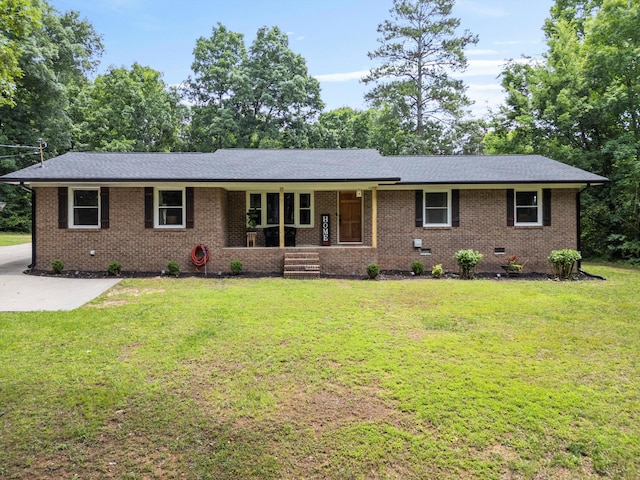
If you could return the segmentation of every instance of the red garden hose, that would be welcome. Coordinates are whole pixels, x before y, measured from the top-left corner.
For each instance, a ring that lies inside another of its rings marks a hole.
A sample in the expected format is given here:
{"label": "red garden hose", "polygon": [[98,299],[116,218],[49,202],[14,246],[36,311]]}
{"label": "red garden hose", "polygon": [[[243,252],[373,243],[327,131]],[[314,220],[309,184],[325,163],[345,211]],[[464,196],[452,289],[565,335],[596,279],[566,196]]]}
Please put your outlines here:
{"label": "red garden hose", "polygon": [[202,243],[193,248],[191,254],[191,259],[196,268],[196,271],[200,272],[199,267],[204,267],[210,258],[210,256],[206,248]]}

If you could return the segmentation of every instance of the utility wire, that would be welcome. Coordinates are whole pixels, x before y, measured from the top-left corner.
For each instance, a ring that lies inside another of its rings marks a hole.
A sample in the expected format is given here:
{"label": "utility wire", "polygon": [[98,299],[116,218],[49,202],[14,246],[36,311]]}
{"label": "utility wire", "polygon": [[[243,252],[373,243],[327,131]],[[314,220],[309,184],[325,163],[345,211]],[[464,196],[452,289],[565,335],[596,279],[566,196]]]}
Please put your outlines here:
{"label": "utility wire", "polygon": [[7,148],[21,148],[34,149],[39,150],[40,147],[38,146],[28,146],[12,145],[8,145],[0,144],[0,147]]}
{"label": "utility wire", "polygon": [[38,152],[27,152],[29,153],[24,153],[9,155],[0,156],[0,159],[8,158],[19,157],[27,155],[37,155],[40,153]]}

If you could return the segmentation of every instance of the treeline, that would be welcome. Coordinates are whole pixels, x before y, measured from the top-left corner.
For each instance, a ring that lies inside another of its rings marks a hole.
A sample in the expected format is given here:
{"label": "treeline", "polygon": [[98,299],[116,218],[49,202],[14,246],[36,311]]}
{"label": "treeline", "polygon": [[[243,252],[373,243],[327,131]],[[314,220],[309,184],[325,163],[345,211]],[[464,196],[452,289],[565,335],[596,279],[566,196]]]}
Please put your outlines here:
{"label": "treeline", "polygon": [[[363,81],[373,87],[366,95],[369,110],[340,109],[325,112],[318,81],[308,74],[305,58],[289,49],[288,38],[278,27],[261,27],[250,45],[245,42],[244,35],[217,23],[208,37],[200,37],[194,46],[191,73],[179,90],[164,83],[161,73],[147,66],[113,67],[92,79],[103,51],[101,36],[76,12],[58,12],[44,1],[0,0],[0,145],[32,145],[41,137],[48,143],[47,158],[72,150],[117,151],[214,151],[219,148],[375,148],[385,155],[421,154],[538,153],[613,179],[608,186],[589,189],[583,194],[583,246],[585,255],[640,260],[640,37],[640,4],[623,0],[557,0],[544,26],[548,49],[541,62],[512,62],[501,75],[507,98],[503,106],[484,120],[470,119],[465,85],[449,73],[466,69],[464,50],[478,41],[470,32],[459,32],[460,21],[450,15],[454,0],[392,0],[390,17],[378,26],[379,46],[368,55],[377,65]],[[28,194],[0,184],[0,196],[8,205],[0,216],[0,229],[24,231],[30,228]],[[0,171],[0,175],[33,163],[35,157],[0,147]]]}

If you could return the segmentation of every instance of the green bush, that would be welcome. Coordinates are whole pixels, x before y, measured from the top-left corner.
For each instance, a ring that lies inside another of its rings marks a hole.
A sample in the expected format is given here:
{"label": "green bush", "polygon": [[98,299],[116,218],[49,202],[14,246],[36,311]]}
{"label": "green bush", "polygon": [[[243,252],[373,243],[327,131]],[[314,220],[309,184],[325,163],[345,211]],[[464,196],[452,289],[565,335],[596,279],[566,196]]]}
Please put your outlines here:
{"label": "green bush", "polygon": [[439,278],[444,274],[444,270],[443,269],[442,264],[438,264],[433,266],[431,272],[434,277]]}
{"label": "green bush", "polygon": [[461,278],[465,279],[469,279],[474,278],[474,270],[476,265],[481,261],[484,256],[483,254],[477,251],[470,249],[466,250],[460,250],[455,253],[453,257],[459,265]]}
{"label": "green bush", "polygon": [[122,268],[122,266],[121,262],[117,261],[112,261],[108,264],[107,269],[107,271],[109,275],[115,276],[119,276],[121,272]]}
{"label": "green bush", "polygon": [[243,264],[241,261],[237,260],[233,260],[230,264],[230,269],[232,274],[234,275],[238,275],[242,272],[243,268]]}
{"label": "green bush", "polygon": [[376,279],[380,272],[380,266],[377,264],[369,264],[367,267],[367,273],[370,279]]}
{"label": "green bush", "polygon": [[576,262],[582,258],[580,253],[578,251],[569,249],[565,249],[561,250],[553,250],[548,257],[548,260],[552,265],[556,276],[561,279],[567,279],[571,278]]}
{"label": "green bush", "polygon": [[418,261],[412,263],[411,267],[412,271],[415,275],[421,275],[424,271],[424,264]]}
{"label": "green bush", "polygon": [[54,259],[51,263],[51,267],[54,273],[57,274],[61,274],[64,268],[64,264],[62,260],[58,259]]}
{"label": "green bush", "polygon": [[167,267],[167,272],[168,274],[173,276],[178,277],[180,273],[179,264],[175,261],[169,261]]}

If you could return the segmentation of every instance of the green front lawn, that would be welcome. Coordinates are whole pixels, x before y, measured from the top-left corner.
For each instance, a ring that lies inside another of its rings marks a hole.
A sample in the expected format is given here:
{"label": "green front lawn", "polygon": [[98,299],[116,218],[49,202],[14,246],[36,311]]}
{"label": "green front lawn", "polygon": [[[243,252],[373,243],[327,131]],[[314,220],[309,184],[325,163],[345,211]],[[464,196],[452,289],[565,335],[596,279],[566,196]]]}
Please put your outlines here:
{"label": "green front lawn", "polygon": [[640,478],[640,270],[587,265],[587,270],[609,277],[607,281],[574,282],[489,280],[475,281],[416,279],[397,281],[289,281],[282,279],[162,279],[126,280],[89,305],[70,313],[0,313],[0,432],[0,478],[188,478],[193,479],[368,478],[490,479],[511,478]]}
{"label": "green front lawn", "polygon": [[4,232],[0,232],[0,247],[28,243],[32,241],[31,234],[14,233]]}

